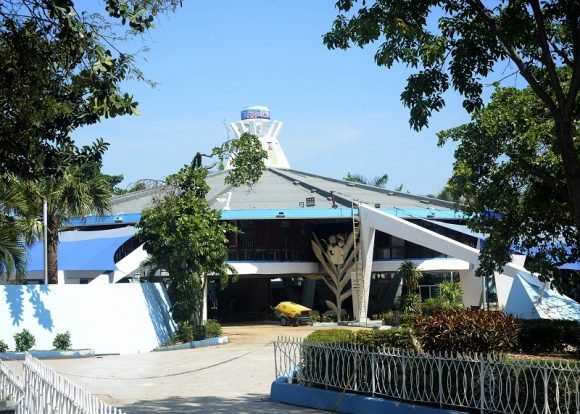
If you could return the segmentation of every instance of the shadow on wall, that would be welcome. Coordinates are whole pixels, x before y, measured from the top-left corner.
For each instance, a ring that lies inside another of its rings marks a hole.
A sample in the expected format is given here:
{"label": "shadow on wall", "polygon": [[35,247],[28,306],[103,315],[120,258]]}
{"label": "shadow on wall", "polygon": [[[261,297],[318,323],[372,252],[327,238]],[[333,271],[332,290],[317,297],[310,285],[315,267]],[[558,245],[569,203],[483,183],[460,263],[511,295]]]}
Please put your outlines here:
{"label": "shadow on wall", "polygon": [[12,325],[19,326],[23,319],[23,286],[13,285],[5,285],[6,299],[9,307],[10,315],[12,321]]}
{"label": "shadow on wall", "polygon": [[34,316],[37,320],[39,325],[48,331],[52,332],[54,326],[50,311],[45,306],[41,294],[47,294],[51,291],[48,285],[5,285],[6,297],[12,321],[12,325],[19,326],[23,320],[24,304],[24,292],[27,291],[29,295],[29,300],[34,310]]}
{"label": "shadow on wall", "polygon": [[50,311],[45,307],[44,303],[41,298],[41,293],[47,295],[50,291],[49,285],[27,285],[27,288],[30,295],[29,301],[32,305],[34,310],[34,316],[37,320],[39,325],[50,332],[52,332],[54,326]]}
{"label": "shadow on wall", "polygon": [[173,331],[174,323],[170,315],[169,310],[170,304],[167,295],[160,284],[146,283],[140,284],[147,303],[148,311],[156,333],[157,338],[160,344],[163,343],[168,342]]}

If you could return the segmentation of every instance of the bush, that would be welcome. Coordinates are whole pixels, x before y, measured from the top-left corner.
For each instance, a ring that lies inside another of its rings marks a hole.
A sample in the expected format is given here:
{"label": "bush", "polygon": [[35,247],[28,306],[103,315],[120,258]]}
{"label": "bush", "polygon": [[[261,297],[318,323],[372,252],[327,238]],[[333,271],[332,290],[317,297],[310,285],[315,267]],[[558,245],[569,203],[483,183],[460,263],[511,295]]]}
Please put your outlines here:
{"label": "bush", "polygon": [[53,342],[53,347],[57,350],[67,350],[71,349],[72,346],[70,332],[68,331],[64,333],[57,334]]}
{"label": "bush", "polygon": [[396,308],[403,314],[417,314],[421,312],[421,296],[417,293],[410,293],[401,296],[396,304]]}
{"label": "bush", "polygon": [[479,310],[470,311],[466,310],[451,310],[442,312],[429,316],[419,316],[415,318],[414,325],[415,332],[424,350],[428,351],[449,352],[475,352],[482,353],[503,352],[512,350],[517,346],[519,330],[518,320],[511,316],[507,316],[500,312]]}
{"label": "bush", "polygon": [[397,328],[386,330],[360,330],[356,331],[344,329],[333,329],[316,331],[307,336],[305,340],[305,344],[335,344],[358,345],[364,345],[374,349],[387,347],[400,348],[409,350],[413,349],[413,345],[410,328]]}
{"label": "bush", "polygon": [[178,342],[185,343],[194,341],[195,337],[194,333],[195,333],[194,327],[187,321],[183,321],[178,323],[177,329],[174,335],[174,342]]}
{"label": "bush", "polygon": [[0,341],[0,353],[7,352],[9,348],[5,341],[1,340]]}
{"label": "bush", "polygon": [[217,337],[222,336],[222,328],[218,321],[214,320],[207,320],[204,325],[204,333],[203,338],[199,338],[201,339],[205,339]]}
{"label": "bush", "polygon": [[518,320],[520,329],[519,336],[519,345],[518,350],[524,353],[558,353],[573,352],[580,353],[580,323],[575,321],[559,320],[546,320],[542,319],[528,320]]}
{"label": "bush", "polygon": [[442,297],[437,297],[435,298],[431,298],[427,299],[421,304],[421,308],[422,314],[428,315],[432,315],[439,312],[447,310],[456,309],[462,307],[451,303]]}
{"label": "bush", "polygon": [[412,326],[416,314],[404,314],[397,312],[389,312],[385,314],[384,313],[383,324],[391,326]]}
{"label": "bush", "polygon": [[35,337],[27,329],[23,329],[22,331],[14,335],[15,345],[15,352],[24,352],[30,350],[35,344]]}

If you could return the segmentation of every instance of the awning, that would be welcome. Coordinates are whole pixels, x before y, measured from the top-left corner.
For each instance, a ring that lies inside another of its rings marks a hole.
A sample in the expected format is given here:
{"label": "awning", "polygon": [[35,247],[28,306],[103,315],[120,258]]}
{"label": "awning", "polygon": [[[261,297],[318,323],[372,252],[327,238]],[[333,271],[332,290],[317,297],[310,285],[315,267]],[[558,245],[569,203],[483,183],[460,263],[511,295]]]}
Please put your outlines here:
{"label": "awning", "polygon": [[[120,229],[93,231],[74,231],[62,232],[59,234],[58,261],[58,269],[67,271],[78,270],[99,270],[104,271],[111,270],[115,270],[114,255],[115,251],[126,241],[133,236],[136,231],[134,227],[129,226]],[[29,250],[28,271],[41,271],[44,269],[43,262],[43,245],[42,241],[37,241]]]}

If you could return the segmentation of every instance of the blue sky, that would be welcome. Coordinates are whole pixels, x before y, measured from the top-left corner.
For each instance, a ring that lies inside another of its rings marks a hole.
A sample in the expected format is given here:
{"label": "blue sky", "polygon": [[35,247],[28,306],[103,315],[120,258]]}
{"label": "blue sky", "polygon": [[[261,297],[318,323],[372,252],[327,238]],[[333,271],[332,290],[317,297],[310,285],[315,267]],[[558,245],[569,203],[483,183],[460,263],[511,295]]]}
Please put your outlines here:
{"label": "blue sky", "polygon": [[410,71],[400,66],[390,69],[376,67],[373,60],[374,48],[330,52],[322,43],[322,35],[328,31],[336,15],[334,1],[280,0],[229,0],[199,1],[187,0],[175,14],[161,19],[155,29],[131,47],[148,46],[150,50],[139,63],[147,78],[159,83],[154,89],[144,83],[130,82],[123,87],[140,103],[141,116],[112,119],[77,131],[74,135],[80,145],[102,136],[111,145],[104,159],[104,173],[125,175],[124,186],[141,178],[161,179],[190,161],[196,151],[209,151],[227,138],[226,123],[238,120],[243,106],[264,105],[270,107],[272,118],[285,122],[279,139],[293,169],[339,178],[350,172],[372,177],[388,173],[390,189],[402,183],[405,189],[418,194],[436,193],[441,190],[452,171],[454,145],[437,148],[436,131],[459,125],[469,120],[456,93],[447,94],[447,107],[431,119],[429,128],[417,133],[409,128],[408,110],[401,105],[399,97]]}

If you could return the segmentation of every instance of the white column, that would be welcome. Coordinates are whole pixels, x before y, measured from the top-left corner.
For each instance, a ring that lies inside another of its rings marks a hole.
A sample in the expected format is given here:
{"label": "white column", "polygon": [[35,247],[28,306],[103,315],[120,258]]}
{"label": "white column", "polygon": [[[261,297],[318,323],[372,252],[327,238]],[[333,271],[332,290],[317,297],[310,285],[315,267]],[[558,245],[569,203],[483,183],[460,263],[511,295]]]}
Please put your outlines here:
{"label": "white column", "polygon": [[207,276],[203,276],[202,279],[203,288],[202,303],[202,318],[201,322],[204,323],[207,321],[207,308],[208,288],[208,280]]}
{"label": "white column", "polygon": [[[360,241],[361,255],[360,259],[362,260],[363,270],[362,279],[358,281],[359,290],[358,292],[353,289],[353,310],[355,318],[358,322],[367,322],[368,305],[370,290],[371,276],[373,260],[375,233],[376,232],[375,228],[368,226],[361,219],[360,228]],[[358,295],[363,295],[363,299],[361,302]],[[358,304],[362,304],[360,310]]]}

